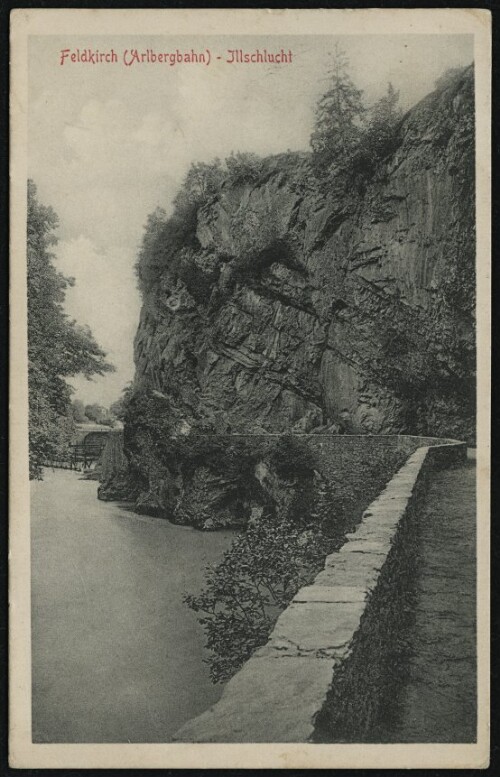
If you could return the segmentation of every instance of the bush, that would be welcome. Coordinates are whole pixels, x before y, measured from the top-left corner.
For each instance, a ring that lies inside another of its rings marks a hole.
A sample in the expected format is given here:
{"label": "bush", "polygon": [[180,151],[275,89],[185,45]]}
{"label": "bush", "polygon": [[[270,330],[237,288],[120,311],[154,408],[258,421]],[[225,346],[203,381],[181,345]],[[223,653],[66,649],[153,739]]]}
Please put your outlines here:
{"label": "bush", "polygon": [[186,203],[192,204],[198,207],[202,206],[218,193],[225,178],[225,172],[220,161],[217,157],[212,163],[205,163],[201,162],[192,164],[174,201],[175,209],[182,209]]}
{"label": "bush", "polygon": [[198,242],[196,236],[198,205],[186,199],[178,203],[172,216],[167,218],[165,211],[159,207],[154,213],[149,215],[136,267],[136,271],[141,291],[146,292],[158,283],[164,270],[168,268],[174,280],[177,276],[181,259],[180,254],[183,249],[198,247]]}
{"label": "bush", "polygon": [[264,161],[255,154],[238,152],[239,153],[232,153],[225,161],[227,171],[226,178],[230,185],[234,185],[252,183],[258,183],[262,176],[264,169]]}
{"label": "bush", "polygon": [[189,607],[203,616],[199,619],[207,631],[207,646],[213,653],[209,660],[211,677],[214,682],[223,682],[229,679],[252,654],[254,650],[265,643],[278,615],[289,603],[300,587],[309,582],[331,547],[331,543],[318,528],[314,531],[291,525],[287,520],[274,519],[269,513],[264,515],[236,539],[217,566],[208,569],[204,591],[197,596],[187,595],[185,600]]}
{"label": "bush", "polygon": [[316,460],[307,443],[299,438],[291,436],[281,436],[270,457],[270,463],[280,477],[289,480],[306,477],[310,476],[316,465]]}
{"label": "bush", "polygon": [[191,166],[174,201],[174,210],[169,218],[163,208],[157,208],[148,218],[136,267],[136,271],[141,289],[144,293],[157,284],[164,270],[168,269],[174,281],[183,274],[189,279],[191,293],[203,276],[191,265],[182,265],[182,249],[200,248],[196,235],[199,209],[217,194],[224,179],[224,173],[220,160],[216,159],[212,164],[196,163]]}
{"label": "bush", "polygon": [[[246,532],[237,537],[218,565],[208,568],[203,591],[197,595],[186,595],[185,601],[200,617],[207,634],[207,646],[210,650],[211,676],[214,682],[224,682],[232,676],[260,645],[265,644],[278,616],[301,587],[310,583],[323,566],[325,557],[341,546],[347,531],[352,531],[362,513],[406,458],[405,453],[394,451],[382,452],[374,461],[371,457],[347,459],[339,470],[337,463],[322,463],[323,474],[311,473],[315,458],[304,459],[303,440],[295,438],[272,444],[266,455],[280,464],[285,460],[295,461],[294,472],[302,475],[307,468],[312,477],[299,480],[292,499],[284,499],[281,507],[273,503],[265,507],[260,518],[251,520]],[[285,495],[290,492],[290,483],[281,483]]]}

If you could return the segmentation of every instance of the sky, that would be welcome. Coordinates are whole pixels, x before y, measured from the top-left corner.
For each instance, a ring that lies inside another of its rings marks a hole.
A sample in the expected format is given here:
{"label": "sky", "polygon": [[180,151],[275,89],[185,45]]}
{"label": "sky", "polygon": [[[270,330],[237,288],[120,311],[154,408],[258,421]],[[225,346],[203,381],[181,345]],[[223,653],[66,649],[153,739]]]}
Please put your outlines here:
{"label": "sky", "polygon": [[[138,324],[141,304],[134,267],[147,217],[158,205],[168,210],[190,163],[226,157],[233,151],[246,151],[264,155],[290,150],[308,150],[316,102],[327,87],[330,56],[337,40],[348,55],[352,78],[369,103],[381,96],[390,81],[400,93],[400,102],[405,111],[432,90],[436,79],[448,68],[470,65],[474,57],[472,36],[421,35],[399,36],[287,36],[279,37],[231,36],[230,43],[222,36],[115,36],[31,36],[29,54],[29,175],[36,183],[40,202],[52,206],[60,218],[55,251],[57,269],[76,280],[66,293],[65,310],[72,319],[89,326],[117,371],[89,381],[78,375],[70,381],[79,400],[107,405],[118,399],[124,386],[133,379],[133,340]],[[120,59],[124,48],[163,52],[211,50],[212,64],[134,64],[127,68]],[[226,49],[292,50],[292,64],[226,64]],[[120,62],[97,65],[60,62],[60,51],[67,49],[116,50]]]}

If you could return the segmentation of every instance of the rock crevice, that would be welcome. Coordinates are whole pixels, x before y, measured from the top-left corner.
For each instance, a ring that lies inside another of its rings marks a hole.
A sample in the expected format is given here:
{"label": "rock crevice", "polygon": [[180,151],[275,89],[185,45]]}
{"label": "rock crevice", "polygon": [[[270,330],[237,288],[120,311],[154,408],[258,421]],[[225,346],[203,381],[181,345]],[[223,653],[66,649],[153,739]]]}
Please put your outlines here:
{"label": "rock crevice", "polygon": [[[227,183],[192,216],[194,231],[169,262],[156,266],[156,278],[144,291],[143,309],[135,343],[135,392],[158,390],[166,394],[189,423],[194,418],[209,419],[217,411],[225,423],[214,432],[286,432],[312,412],[316,428],[334,423],[344,407],[350,411],[354,431],[374,433],[415,433],[471,439],[474,423],[474,246],[473,125],[474,109],[473,72],[471,67],[413,107],[401,123],[396,149],[361,186],[355,179],[341,197],[313,178],[308,153],[280,155],[263,160],[260,178],[250,183]],[[169,247],[158,244],[159,253]]]}

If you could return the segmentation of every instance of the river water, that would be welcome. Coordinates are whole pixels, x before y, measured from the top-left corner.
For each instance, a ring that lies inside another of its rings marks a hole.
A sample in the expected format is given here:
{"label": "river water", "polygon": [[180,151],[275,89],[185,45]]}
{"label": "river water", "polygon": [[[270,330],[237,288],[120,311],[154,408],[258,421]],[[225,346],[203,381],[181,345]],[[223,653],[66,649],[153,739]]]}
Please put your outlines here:
{"label": "river water", "polygon": [[78,473],[61,470],[46,470],[43,481],[31,483],[32,566],[32,634],[33,742],[167,742],[183,723],[218,701],[223,687],[211,684],[205,663],[204,634],[194,614],[182,601],[184,593],[200,591],[206,565],[217,562],[231,542],[232,532],[203,533],[159,519],[139,516],[120,504],[100,502],[96,497],[97,482],[83,480]]}

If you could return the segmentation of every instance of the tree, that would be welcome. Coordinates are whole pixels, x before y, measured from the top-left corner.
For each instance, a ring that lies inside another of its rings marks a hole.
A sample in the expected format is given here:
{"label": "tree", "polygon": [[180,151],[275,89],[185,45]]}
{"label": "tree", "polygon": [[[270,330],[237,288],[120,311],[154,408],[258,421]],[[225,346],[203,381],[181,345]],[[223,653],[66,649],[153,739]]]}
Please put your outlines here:
{"label": "tree", "polygon": [[134,388],[132,383],[130,381],[123,389],[120,397],[114,402],[110,406],[109,412],[113,418],[122,421],[124,420],[128,403],[133,395]]}
{"label": "tree", "polygon": [[402,113],[398,104],[399,100],[399,92],[393,89],[392,83],[388,83],[387,92],[373,106],[370,111],[370,116],[367,128],[363,138],[363,150],[373,160],[381,159],[389,154],[394,150],[397,139],[397,130],[402,118]]}
{"label": "tree", "polygon": [[211,163],[198,162],[192,164],[185,178],[181,189],[174,203],[178,206],[182,204],[185,199],[192,203],[198,204],[203,202],[217,193],[224,178],[224,172],[221,162],[219,158],[215,158]]}
{"label": "tree", "polygon": [[74,280],[65,277],[54,268],[51,248],[57,241],[54,232],[58,224],[57,216],[52,209],[39,203],[36,194],[36,185],[28,180],[27,248],[28,326],[29,418],[30,477],[40,478],[43,461],[58,458],[61,446],[67,444],[67,432],[61,434],[61,427],[68,429],[63,420],[71,417],[71,389],[64,378],[82,373],[89,379],[93,374],[103,374],[114,369],[105,359],[105,355],[93,338],[89,329],[79,326],[64,313],[63,306],[66,288],[73,284]]}
{"label": "tree", "polygon": [[236,153],[232,152],[225,160],[227,171],[226,176],[228,181],[233,185],[248,183],[256,183],[262,175],[264,168],[264,162],[262,158],[253,153],[238,152]]}
{"label": "tree", "polygon": [[125,413],[125,408],[124,399],[120,398],[111,404],[109,410],[110,414],[113,419],[123,420]]}
{"label": "tree", "polygon": [[85,415],[87,419],[96,423],[102,423],[108,418],[109,414],[106,408],[96,403],[92,404],[85,405]]}
{"label": "tree", "polygon": [[361,122],[365,110],[362,101],[362,91],[357,89],[350,77],[348,70],[349,63],[344,51],[336,44],[330,74],[330,85],[327,91],[320,99],[316,107],[315,125],[311,137],[311,145],[313,153],[313,163],[317,171],[325,173],[333,166],[341,169],[349,163],[358,145],[361,133]]}
{"label": "tree", "polygon": [[136,266],[136,271],[139,281],[139,286],[142,292],[146,293],[158,283],[164,271],[168,270],[173,281],[177,276],[182,255],[182,250],[198,246],[198,242],[196,237],[198,205],[186,196],[177,196],[173,214],[168,218],[163,208],[157,208],[148,218]]}
{"label": "tree", "polygon": [[72,403],[72,416],[75,422],[80,423],[87,421],[87,418],[85,414],[85,410],[84,405],[82,401],[78,399],[74,399]]}
{"label": "tree", "polygon": [[435,82],[435,90],[442,90],[447,88],[452,85],[456,84],[460,77],[462,77],[464,72],[464,67],[453,67],[446,70]]}

